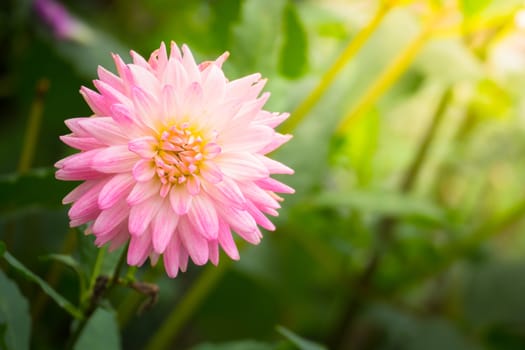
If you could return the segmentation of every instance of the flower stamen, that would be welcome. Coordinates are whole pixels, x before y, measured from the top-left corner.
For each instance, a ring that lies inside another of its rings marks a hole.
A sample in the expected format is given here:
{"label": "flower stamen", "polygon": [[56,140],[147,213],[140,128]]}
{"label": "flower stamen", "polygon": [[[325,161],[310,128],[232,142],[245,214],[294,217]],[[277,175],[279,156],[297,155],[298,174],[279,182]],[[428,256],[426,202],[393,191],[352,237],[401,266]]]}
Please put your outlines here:
{"label": "flower stamen", "polygon": [[[220,152],[220,148],[215,141],[217,137],[217,133],[210,133],[210,137],[206,138],[199,134],[193,131],[187,122],[177,126],[172,126],[162,132],[155,148],[155,154],[152,159],[155,169],[155,173],[161,184],[160,194],[163,198],[168,194],[172,186],[185,184],[191,188],[192,192],[198,191],[200,187],[200,182],[197,178],[200,174],[203,163],[216,157]],[[190,184],[190,179],[193,179]]]}

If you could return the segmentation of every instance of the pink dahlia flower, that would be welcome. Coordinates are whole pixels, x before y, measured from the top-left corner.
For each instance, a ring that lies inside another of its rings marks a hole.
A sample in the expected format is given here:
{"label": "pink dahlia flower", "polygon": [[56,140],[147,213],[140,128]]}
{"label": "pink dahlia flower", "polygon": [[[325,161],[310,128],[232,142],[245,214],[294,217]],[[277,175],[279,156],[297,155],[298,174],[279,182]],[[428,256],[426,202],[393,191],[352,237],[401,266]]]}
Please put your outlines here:
{"label": "pink dahlia flower", "polygon": [[114,249],[129,241],[127,264],[141,266],[149,256],[153,264],[161,255],[168,275],[175,278],[179,270],[186,271],[189,256],[196,265],[203,265],[209,260],[216,265],[219,259],[219,246],[233,259],[239,259],[239,254],[232,236],[232,230],[249,243],[258,244],[263,236],[258,225],[268,230],[276,228],[265,214],[276,216],[281,199],[276,193],[293,193],[293,189],[272,178],[271,174],[293,174],[292,169],[265,156],[289,140],[291,136],[278,133],[273,129],[287,118],[288,114],[271,113],[262,109],[270,93],[260,94],[265,82],[258,73],[229,82],[220,67],[227,57],[227,52],[212,62],[196,63],[188,47],[182,45],[182,51],[172,42],[169,55],[164,44],[146,60],[132,50],[133,63],[126,65],[118,55],[113,55],[118,76],[100,67],[94,84],[98,92],[82,87],[80,91],[95,114],[90,117],[68,119],[65,123],[73,133],[60,137],[64,143],[81,151],[56,163],[56,177],[61,180],[84,181],[63,199],[63,203],[73,203],[69,211],[71,226],[88,225],[87,232],[95,235],[98,247],[108,243]]}

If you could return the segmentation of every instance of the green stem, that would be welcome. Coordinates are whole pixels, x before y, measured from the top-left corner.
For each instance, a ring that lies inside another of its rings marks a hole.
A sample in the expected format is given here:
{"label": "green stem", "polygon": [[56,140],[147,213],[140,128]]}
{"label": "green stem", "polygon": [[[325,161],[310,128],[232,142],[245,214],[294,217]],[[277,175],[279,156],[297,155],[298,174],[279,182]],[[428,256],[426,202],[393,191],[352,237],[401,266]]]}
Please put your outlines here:
{"label": "green stem", "polygon": [[319,83],[291,114],[291,116],[283,126],[281,130],[284,133],[289,133],[296,128],[313,107],[320,99],[341,71],[367,41],[372,34],[377,28],[381,22],[384,16],[388,13],[389,9],[395,5],[396,1],[387,1],[382,4],[372,20],[356,36],[347,46],[334,63],[321,78]]}
{"label": "green stem", "polygon": [[150,340],[145,348],[147,350],[156,350],[167,349],[182,329],[183,325],[187,321],[220,279],[227,269],[229,265],[229,259],[228,262],[223,262],[216,267],[208,266],[204,272],[202,272],[197,281],[193,283],[190,289],[178,304],[172,311],[159,329]]}
{"label": "green stem", "polygon": [[36,96],[30,110],[28,123],[25,135],[21,157],[18,166],[18,172],[22,174],[28,171],[31,167],[33,160],[41,124],[42,114],[43,116],[44,98],[49,88],[49,81],[46,79],[42,79],[37,83]]}
{"label": "green stem", "polygon": [[[123,268],[126,263],[128,247],[128,245],[127,245],[121,254],[121,255],[117,264],[110,282],[109,288],[111,288],[118,283],[119,278]],[[137,269],[138,268],[134,267],[128,271],[128,275],[132,274],[133,276]]]}
{"label": "green stem", "polygon": [[91,276],[88,292],[89,298],[87,305],[84,306],[84,310],[83,317],[79,324],[71,335],[65,349],[72,349],[79,338],[90,319],[99,306],[99,301],[111,291],[115,287],[118,282],[121,271],[126,259],[127,252],[127,248],[123,250],[114,273],[110,280],[105,279],[102,286],[98,286],[97,282],[100,276],[103,259],[107,248],[105,246],[99,250]]}
{"label": "green stem", "polygon": [[[98,250],[98,251],[94,266],[91,274],[87,292],[87,296],[89,296],[93,292],[96,282],[97,279],[100,274],[102,267],[103,260],[107,250],[107,247],[103,247]],[[83,299],[84,302],[86,299],[86,295]]]}
{"label": "green stem", "polygon": [[[123,329],[135,314],[137,309],[143,298],[141,294],[135,293],[128,293],[121,302],[119,306],[117,315],[120,328]],[[153,268],[147,270],[142,277],[143,280],[148,281],[152,281],[156,280],[160,276],[160,271],[164,271],[160,268]],[[137,269],[134,267],[130,267],[126,276],[126,281],[132,281],[132,278],[130,278],[130,272],[134,273]]]}
{"label": "green stem", "polygon": [[444,93],[441,99],[431,123],[427,131],[422,140],[421,144],[400,185],[401,192],[406,193],[410,191],[415,184],[417,177],[420,172],[425,160],[427,157],[432,142],[435,138],[438,128],[441,124],[447,108],[452,98],[453,90],[452,88],[448,88]]}
{"label": "green stem", "polygon": [[368,89],[349,112],[344,116],[337,129],[337,133],[344,134],[351,127],[358,117],[362,116],[385,92],[398,79],[401,74],[405,72],[416,56],[424,45],[434,29],[437,21],[443,16],[439,14],[430,20],[416,37],[393,61],[382,73]]}

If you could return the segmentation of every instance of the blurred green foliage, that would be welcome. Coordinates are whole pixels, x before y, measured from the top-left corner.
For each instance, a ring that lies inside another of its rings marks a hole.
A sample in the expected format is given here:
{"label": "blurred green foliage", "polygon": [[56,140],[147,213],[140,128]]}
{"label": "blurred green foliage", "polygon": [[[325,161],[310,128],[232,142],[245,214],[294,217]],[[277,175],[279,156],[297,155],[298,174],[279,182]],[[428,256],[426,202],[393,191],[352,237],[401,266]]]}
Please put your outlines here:
{"label": "blurred green foliage", "polygon": [[[403,1],[225,0],[176,1],[70,0],[61,2],[82,24],[82,30],[68,38],[59,38],[34,10],[32,0],[4,0],[0,5],[0,160],[0,242],[0,251],[0,349],[62,349],[79,323],[50,299],[48,295],[75,315],[78,303],[87,301],[99,275],[113,275],[121,252],[94,248],[92,237],[68,228],[67,211],[60,200],[75,184],[55,181],[53,164],[70,152],[57,137],[67,132],[63,120],[91,113],[78,92],[81,85],[92,86],[98,64],[113,70],[110,52],[126,55],[130,48],[146,56],[162,42],[188,43],[198,60],[213,59],[228,50],[231,55],[223,68],[231,79],[257,71],[269,79],[266,90],[272,93],[266,109],[292,112],[310,96],[336,59],[386,5],[377,27],[353,55],[293,131],[294,139],[273,156],[294,168],[296,175],[283,179],[298,192],[287,197],[276,223],[277,232],[269,233],[258,247],[243,247],[240,262],[227,263],[224,255],[219,268],[189,266],[189,271],[170,281],[159,267],[145,266],[138,270],[136,280],[157,284],[161,292],[155,305],[148,304],[152,295],[117,286],[79,333],[75,349],[141,349],[163,344],[165,348],[204,350],[347,349],[516,349],[525,348],[525,241],[523,217],[525,213],[525,51],[525,8],[520,0]],[[336,132],[342,119],[414,40],[431,17],[440,17],[414,59],[396,68],[399,75],[342,134]],[[40,122],[31,150],[27,140],[35,115]],[[30,155],[30,170],[20,165],[23,152]],[[134,290],[152,286],[138,284]]]}

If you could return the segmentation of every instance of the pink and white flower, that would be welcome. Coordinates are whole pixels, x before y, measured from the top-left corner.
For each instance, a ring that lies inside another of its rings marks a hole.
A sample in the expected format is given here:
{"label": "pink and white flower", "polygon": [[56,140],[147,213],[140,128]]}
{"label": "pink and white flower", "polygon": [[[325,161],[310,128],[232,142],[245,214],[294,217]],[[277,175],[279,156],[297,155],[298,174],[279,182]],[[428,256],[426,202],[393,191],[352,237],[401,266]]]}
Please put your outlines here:
{"label": "pink and white flower", "polygon": [[219,246],[233,259],[239,259],[239,254],[232,236],[232,231],[251,244],[259,244],[262,235],[258,225],[268,230],[276,229],[266,215],[276,216],[281,198],[275,193],[293,193],[293,189],[272,178],[271,174],[293,174],[292,169],[265,156],[289,140],[291,136],[278,133],[273,129],[287,118],[288,114],[271,113],[262,109],[270,93],[260,93],[266,81],[257,73],[229,82],[220,67],[229,55],[224,54],[214,61],[197,64],[187,46],[180,48],[173,42],[169,54],[163,43],[147,60],[132,51],[133,63],[127,64],[117,55],[113,56],[118,74],[114,74],[99,66],[94,84],[98,92],[82,87],[80,91],[94,113],[91,117],[74,118],[65,121],[72,133],[61,137],[62,142],[81,151],[57,162],[57,180],[84,181],[64,198],[63,203],[73,203],[69,212],[71,226],[88,225],[87,232],[95,235],[98,247],[108,243],[114,249],[129,241],[127,261],[130,265],[141,266],[149,256],[153,264],[161,255],[168,275],[175,278],[179,270],[186,271],[189,256],[196,265],[203,265],[209,260],[216,265],[219,259]]}

